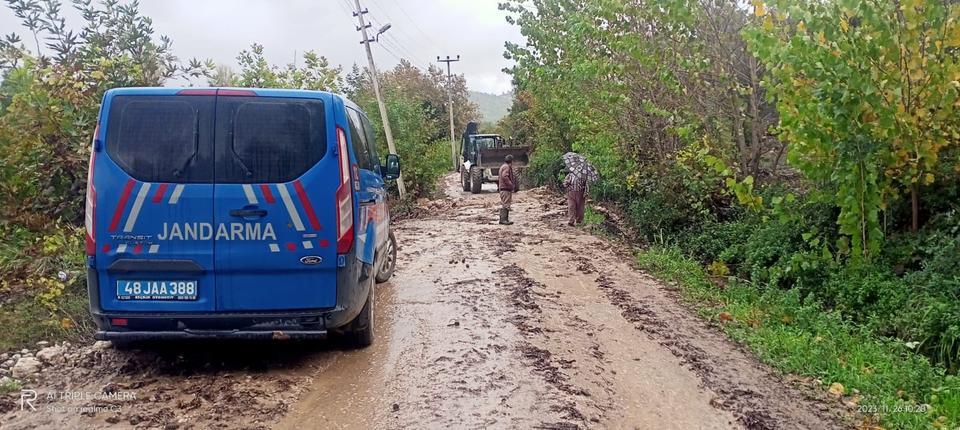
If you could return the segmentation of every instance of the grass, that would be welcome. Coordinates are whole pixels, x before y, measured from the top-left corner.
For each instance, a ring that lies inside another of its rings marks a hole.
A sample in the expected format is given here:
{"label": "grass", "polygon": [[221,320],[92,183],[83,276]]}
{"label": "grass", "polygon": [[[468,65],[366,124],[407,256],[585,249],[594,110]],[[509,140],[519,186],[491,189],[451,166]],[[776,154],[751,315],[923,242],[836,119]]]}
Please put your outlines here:
{"label": "grass", "polygon": [[594,211],[591,206],[586,206],[584,214],[584,225],[588,226],[597,225],[601,225],[607,220],[604,214]]}
{"label": "grass", "polygon": [[33,295],[21,295],[0,306],[0,327],[4,328],[0,333],[0,352],[17,350],[27,347],[34,347],[37,341],[44,340],[53,342],[67,340],[74,341],[89,337],[94,329],[89,317],[87,295],[83,288],[83,282],[64,290],[55,302],[57,308],[53,309]]}
{"label": "grass", "polygon": [[15,380],[11,379],[9,380],[3,382],[5,383],[0,383],[0,395],[5,395],[11,393],[20,391],[22,388],[22,382]]}
{"label": "grass", "polygon": [[[15,350],[34,345],[39,340],[55,341],[66,340],[76,340],[89,336],[93,329],[88,310],[85,276],[82,228],[55,225],[41,233],[21,228],[0,226],[0,235],[9,239],[0,245],[0,328],[0,352]],[[61,271],[68,276],[64,282],[58,278]]]}
{"label": "grass", "polygon": [[783,371],[820,380],[825,389],[832,386],[836,391],[842,384],[845,402],[854,402],[866,418],[865,424],[877,423],[884,428],[908,429],[931,428],[954,428],[960,424],[960,380],[934,365],[899,341],[878,337],[841,319],[838,313],[823,311],[817,303],[804,303],[795,292],[776,289],[761,289],[743,282],[730,282],[726,288],[716,287],[699,263],[686,257],[677,248],[656,248],[638,253],[637,260],[640,266],[659,278],[678,283],[683,298],[705,318],[728,321],[722,324],[725,331],[731,338],[744,344],[765,362]]}

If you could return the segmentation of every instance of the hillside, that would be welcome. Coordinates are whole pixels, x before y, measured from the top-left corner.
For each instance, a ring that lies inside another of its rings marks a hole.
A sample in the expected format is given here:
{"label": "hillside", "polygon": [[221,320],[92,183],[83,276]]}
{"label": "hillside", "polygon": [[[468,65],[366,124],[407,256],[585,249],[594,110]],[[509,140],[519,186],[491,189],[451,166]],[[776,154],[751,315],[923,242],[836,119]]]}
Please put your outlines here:
{"label": "hillside", "polygon": [[469,99],[478,105],[478,110],[483,118],[478,118],[484,122],[496,122],[507,115],[511,105],[512,95],[508,93],[500,95],[496,95],[487,93],[473,91],[469,91]]}

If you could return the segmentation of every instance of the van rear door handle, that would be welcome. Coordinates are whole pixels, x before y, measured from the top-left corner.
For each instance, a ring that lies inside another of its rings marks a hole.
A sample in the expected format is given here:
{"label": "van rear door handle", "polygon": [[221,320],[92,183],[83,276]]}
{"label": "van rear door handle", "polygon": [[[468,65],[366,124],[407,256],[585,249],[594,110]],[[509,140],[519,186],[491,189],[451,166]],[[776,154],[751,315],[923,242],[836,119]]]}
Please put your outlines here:
{"label": "van rear door handle", "polygon": [[234,209],[230,211],[230,215],[236,217],[249,218],[256,217],[261,218],[267,216],[267,211],[264,209]]}

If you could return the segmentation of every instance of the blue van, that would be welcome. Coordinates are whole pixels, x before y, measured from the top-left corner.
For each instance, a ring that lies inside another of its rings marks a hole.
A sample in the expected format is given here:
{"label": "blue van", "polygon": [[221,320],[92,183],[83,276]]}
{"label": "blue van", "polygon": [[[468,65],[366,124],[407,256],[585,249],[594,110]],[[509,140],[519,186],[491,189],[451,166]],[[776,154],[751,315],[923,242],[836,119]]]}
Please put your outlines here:
{"label": "blue van", "polygon": [[390,153],[380,165],[370,121],[356,105],[339,95],[314,91],[266,89],[125,88],[110,90],[104,95],[90,159],[86,205],[86,245],[90,310],[98,328],[96,338],[121,344],[143,339],[228,338],[261,339],[311,339],[336,334],[361,347],[373,343],[374,282],[385,282],[395,269],[397,244],[390,230],[385,181],[400,177],[399,157]]}

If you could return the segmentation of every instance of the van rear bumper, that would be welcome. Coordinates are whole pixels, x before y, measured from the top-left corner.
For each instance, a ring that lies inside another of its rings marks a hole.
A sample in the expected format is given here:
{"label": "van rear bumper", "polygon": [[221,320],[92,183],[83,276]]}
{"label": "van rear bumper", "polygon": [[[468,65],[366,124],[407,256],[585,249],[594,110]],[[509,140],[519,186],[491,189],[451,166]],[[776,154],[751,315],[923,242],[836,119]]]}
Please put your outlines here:
{"label": "van rear bumper", "polygon": [[205,313],[189,314],[167,313],[94,313],[93,317],[99,330],[93,335],[99,340],[195,339],[212,338],[257,339],[321,339],[327,337],[328,329],[326,322],[330,314],[338,312],[338,308],[328,310],[298,311],[271,313],[229,313],[223,314]]}
{"label": "van rear bumper", "polygon": [[222,339],[257,340],[302,340],[325,339],[328,334],[326,330],[277,330],[271,331],[255,330],[194,330],[187,329],[180,331],[97,331],[94,336],[98,340],[123,341],[156,340]]}

